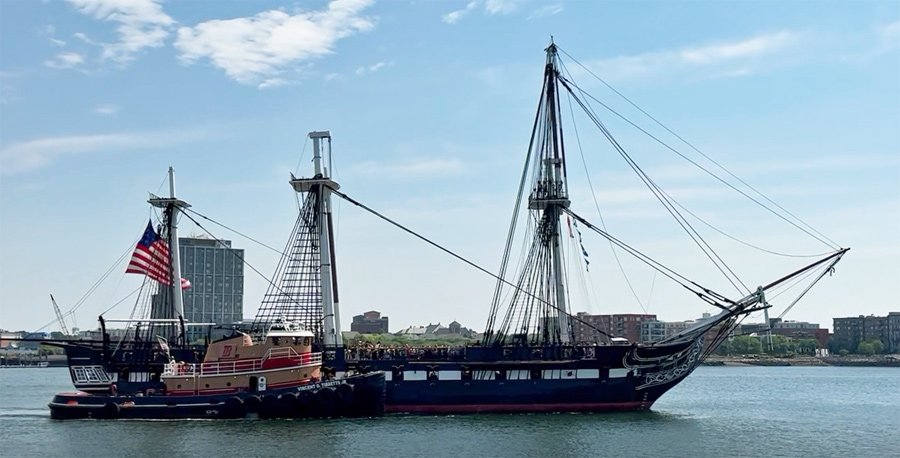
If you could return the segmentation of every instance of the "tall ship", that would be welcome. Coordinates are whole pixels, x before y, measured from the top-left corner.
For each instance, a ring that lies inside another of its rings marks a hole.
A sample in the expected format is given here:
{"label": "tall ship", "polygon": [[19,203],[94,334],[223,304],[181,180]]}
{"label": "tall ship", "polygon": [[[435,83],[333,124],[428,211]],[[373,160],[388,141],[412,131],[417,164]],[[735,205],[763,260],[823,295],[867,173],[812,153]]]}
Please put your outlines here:
{"label": "tall ship", "polygon": [[[582,412],[647,410],[669,390],[688,377],[719,344],[729,337],[744,318],[759,311],[767,315],[772,304],[766,298],[775,293],[781,303],[785,289],[796,293],[788,309],[832,269],[849,249],[830,244],[830,250],[810,263],[754,288],[747,288],[692,225],[683,208],[646,173],[607,128],[594,107],[603,103],[583,90],[562,71],[559,48],[552,42],[547,49],[541,93],[499,272],[492,272],[403,227],[409,232],[497,280],[483,336],[479,343],[438,351],[356,351],[335,362],[341,371],[384,370],[387,379],[386,412],[444,414],[483,412]],[[629,245],[625,239],[611,234],[576,211],[570,199],[566,149],[570,144],[563,135],[564,99],[575,110],[580,109],[658,201],[696,243],[703,257],[710,259],[741,293],[734,298],[709,288]],[[649,343],[630,342],[571,313],[569,281],[576,275],[568,269],[562,247],[573,227],[602,236],[619,252],[625,253],[655,271],[655,275],[673,282],[706,306],[715,307],[719,312],[669,337]],[[401,225],[334,189],[336,194],[394,224]],[[592,339],[576,339],[575,328],[588,329]],[[822,241],[812,229],[803,231]],[[517,263],[513,258],[514,253],[521,253]],[[516,251],[514,245],[522,241],[522,246]]]}
{"label": "tall ship", "polygon": [[[650,409],[661,396],[684,379],[752,313],[768,313],[774,294],[782,301],[787,290],[794,294],[788,309],[833,270],[848,249],[833,245],[814,261],[778,275],[770,282],[749,289],[692,225],[683,208],[646,173],[604,124],[593,106],[603,103],[589,95],[562,71],[558,46],[551,43],[547,49],[540,95],[499,270],[486,269],[347,195],[332,177],[331,132],[311,131],[314,169],[310,178],[290,176],[290,186],[301,197],[296,222],[254,321],[244,330],[253,343],[264,340],[275,322],[295,323],[310,334],[309,353],[320,354],[319,374],[326,380],[383,374],[385,412],[427,414],[495,412],[594,412]],[[485,298],[487,317],[484,334],[478,342],[439,351],[407,348],[375,353],[349,349],[341,335],[338,263],[334,242],[332,198],[339,197],[494,279],[496,283],[492,297]],[[708,287],[630,245],[576,211],[570,197],[565,138],[563,100],[581,111],[697,246],[703,259],[709,259],[740,293],[729,296]],[[675,334],[654,342],[631,342],[572,313],[570,282],[576,274],[567,267],[564,245],[573,228],[595,234],[696,299],[703,307],[715,307],[719,312]],[[113,320],[101,318],[102,341],[64,343],[75,387],[87,393],[108,393],[112,387],[134,393],[161,389],[160,384],[178,374],[171,361],[197,365],[209,363],[215,343],[199,346],[185,342],[185,326],[180,301],[179,260],[171,258],[162,270],[161,286],[125,320],[133,327],[127,337],[114,342],[105,332],[106,323]],[[175,197],[174,183],[169,198],[151,198],[150,204],[161,209],[161,238],[167,240],[172,253],[177,253],[177,221],[180,214],[205,231],[201,220],[209,219]],[[579,338],[576,329],[589,329],[590,339]],[[822,241],[811,228],[805,232]]]}

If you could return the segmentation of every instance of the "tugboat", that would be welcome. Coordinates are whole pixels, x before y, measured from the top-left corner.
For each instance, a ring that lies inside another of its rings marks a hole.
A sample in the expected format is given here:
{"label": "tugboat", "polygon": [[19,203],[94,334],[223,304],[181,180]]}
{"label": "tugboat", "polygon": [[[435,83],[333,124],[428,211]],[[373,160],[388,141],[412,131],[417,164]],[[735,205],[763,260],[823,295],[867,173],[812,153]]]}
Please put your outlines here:
{"label": "tugboat", "polygon": [[[78,392],[57,394],[49,404],[53,419],[104,418],[174,419],[179,418],[241,418],[253,414],[261,418],[375,416],[383,414],[385,379],[381,372],[341,373],[338,378],[332,369],[323,369],[321,317],[299,316],[293,310],[302,304],[320,303],[321,297],[298,291],[278,290],[281,298],[276,311],[265,304],[261,307],[251,333],[234,330],[232,335],[205,345],[190,345],[185,340],[185,328],[192,325],[211,326],[216,323],[185,323],[181,291],[191,285],[181,277],[176,221],[191,205],[175,197],[174,170],[169,168],[170,198],[152,197],[149,202],[162,210],[161,235],[150,223],[136,247],[126,272],[145,275],[145,282],[131,318],[120,320],[99,318],[102,339],[90,341],[61,341],[50,343],[65,349],[73,383]],[[130,325],[124,337],[116,341],[107,334],[106,322],[125,322]]]}
{"label": "tugboat", "polygon": [[[298,323],[279,321],[272,324],[263,343],[254,343],[250,335],[240,332],[210,344],[202,363],[185,363],[165,354],[169,360],[158,383],[137,393],[119,394],[116,384],[111,384],[107,395],[79,392],[57,394],[49,404],[52,419],[81,419],[85,418],[114,419],[118,418],[137,419],[240,418],[255,414],[262,418],[343,417],[376,416],[383,414],[384,375],[376,372],[339,378],[324,378],[321,370],[322,353],[312,351],[314,334]],[[160,339],[160,345],[166,352],[168,345]]]}

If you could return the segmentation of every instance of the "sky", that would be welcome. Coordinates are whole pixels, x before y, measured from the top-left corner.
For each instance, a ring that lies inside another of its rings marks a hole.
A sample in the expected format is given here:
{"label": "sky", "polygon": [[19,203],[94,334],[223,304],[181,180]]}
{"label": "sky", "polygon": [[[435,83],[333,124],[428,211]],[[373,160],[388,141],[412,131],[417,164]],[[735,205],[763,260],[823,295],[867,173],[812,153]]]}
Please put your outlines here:
{"label": "sky", "polygon": [[[833,317],[900,311],[900,30],[900,2],[623,2],[478,0],[470,1],[314,1],[4,0],[0,2],[0,328],[34,330],[53,321],[50,293],[67,313],[112,266],[112,271],[67,320],[70,327],[93,328],[97,315],[128,316],[132,302],[117,303],[142,282],[114,262],[133,248],[149,217],[148,192],[163,193],[167,167],[176,168],[178,194],[198,212],[276,248],[285,245],[298,207],[289,176],[311,174],[309,131],[332,131],[335,175],[344,192],[490,270],[498,269],[538,99],[547,44],[552,36],[573,79],[594,96],[673,145],[679,143],[588,73],[587,68],[692,144],[838,244],[853,249],[785,318],[831,325]],[[485,328],[494,280],[347,204],[335,201],[338,284],[345,331],[352,316],[374,308],[389,316],[392,331],[416,324],[457,321],[478,331]],[[566,126],[572,209],[594,222],[601,216],[610,232],[701,283],[733,297],[737,295],[684,236],[610,148],[582,121]],[[829,249],[698,171],[602,108],[601,118],[637,162],[683,205],[729,235],[781,254],[815,254]],[[664,321],[688,320],[715,311],[620,252],[620,270],[606,241],[582,229],[590,272],[573,238],[566,241],[573,311],[596,313],[654,313]],[[812,259],[769,255],[736,243],[701,223],[695,225],[749,286],[766,283]],[[247,261],[262,273],[273,272],[279,255],[256,243],[210,224],[214,235],[246,250]],[[268,283],[247,269],[243,316],[252,317]],[[181,235],[202,234],[189,221],[181,221]],[[678,149],[701,161],[693,150],[680,143]]]}

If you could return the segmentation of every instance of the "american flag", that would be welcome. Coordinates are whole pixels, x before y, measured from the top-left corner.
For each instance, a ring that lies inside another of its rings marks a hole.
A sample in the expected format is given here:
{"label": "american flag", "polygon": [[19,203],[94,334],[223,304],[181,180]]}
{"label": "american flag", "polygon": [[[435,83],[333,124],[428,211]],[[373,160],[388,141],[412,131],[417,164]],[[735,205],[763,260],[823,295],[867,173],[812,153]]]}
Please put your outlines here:
{"label": "american flag", "polygon": [[[125,273],[143,274],[164,285],[171,285],[170,259],[168,244],[159,235],[152,226],[152,222],[148,222],[148,225],[143,235],[137,244]],[[182,277],[181,282],[182,289],[190,288],[190,282]]]}

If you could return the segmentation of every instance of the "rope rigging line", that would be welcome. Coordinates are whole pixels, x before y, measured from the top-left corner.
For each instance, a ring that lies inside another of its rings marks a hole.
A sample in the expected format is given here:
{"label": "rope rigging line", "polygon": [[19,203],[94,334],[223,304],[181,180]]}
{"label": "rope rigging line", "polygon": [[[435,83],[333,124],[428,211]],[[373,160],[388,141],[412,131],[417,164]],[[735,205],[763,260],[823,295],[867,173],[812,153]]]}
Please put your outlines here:
{"label": "rope rigging line", "polygon": [[[566,93],[569,97],[569,107],[574,131],[582,162],[594,205],[599,217],[601,225],[605,231],[607,227],[600,208],[587,165],[579,132],[578,133],[577,125],[574,121],[574,111],[571,101],[571,93]],[[631,293],[646,315],[647,310],[637,294],[624,268],[612,242],[607,241],[617,265]]]}
{"label": "rope rigging line", "polygon": [[304,156],[306,151],[306,148],[308,144],[309,140],[309,136],[304,136],[305,140],[303,145],[301,149],[301,153],[299,156],[297,164],[294,170],[295,173],[298,173]]}
{"label": "rope rigging line", "polygon": [[790,221],[760,202],[732,186],[708,170],[688,158],[656,137],[650,134],[614,110],[597,100],[605,108],[686,160],[772,213],[833,249],[837,249],[841,246],[794,214],[742,179],[665,125],[656,118],[647,112],[593,72],[587,67],[562,49],[557,48],[570,59],[632,106],[693,150],[748,188],[819,236],[814,235]]}
{"label": "rope rigging line", "polygon": [[[832,242],[826,241],[827,238],[821,237],[806,229],[782,215],[748,194],[688,157],[676,149],[630,120],[598,99],[581,89],[576,84],[572,83],[579,91],[602,106],[607,110],[626,122],[655,141],[684,159],[688,162],[706,173],[721,183],[737,192],[771,213],[781,219],[815,239],[831,248],[835,249],[839,246]],[[568,80],[561,79],[564,85],[568,88]]]}
{"label": "rope rigging line", "polygon": [[628,245],[605,231],[597,227],[582,217],[568,209],[563,210],[575,219],[621,248],[626,252],[690,291],[695,294],[708,303],[727,311],[727,307],[715,301],[712,297],[706,296],[706,294],[714,295],[717,299],[723,299],[730,303],[734,303],[723,296],[701,286],[659,262]]}
{"label": "rope rigging line", "polygon": [[280,288],[268,288],[253,322],[252,329],[258,330],[279,317],[304,322],[320,340],[324,337],[322,326],[322,296],[320,268],[321,264],[319,245],[319,214],[321,203],[321,188],[317,187],[306,195],[292,231],[292,235],[286,243],[273,277],[280,280]]}
{"label": "rope rigging line", "polygon": [[705,255],[739,293],[743,293],[738,284],[739,282],[748,293],[750,290],[712,248],[670,201],[668,197],[662,190],[636,162],[618,142],[593,111],[578,97],[574,93],[572,89],[560,75],[560,80],[575,100],[619,154],[638,176],[641,180]]}
{"label": "rope rigging line", "polygon": [[[286,296],[287,297],[291,297],[280,288],[270,279],[249,263],[248,263],[244,257],[235,252],[234,255],[236,257],[244,264],[266,281],[269,285]],[[222,243],[222,240],[216,237],[196,220],[187,213],[183,212],[181,213],[190,220],[208,235],[214,239],[218,243]],[[294,301],[298,305],[302,305],[295,301]]]}
{"label": "rope rigging line", "polygon": [[569,317],[599,332],[608,337],[611,337],[607,333],[597,328],[590,323],[575,316],[570,314],[561,307],[548,302],[527,291],[498,275],[493,273],[473,262],[406,227],[345,194],[330,187],[332,193],[347,201],[351,204],[361,208],[382,220],[442,251],[460,261],[519,291],[551,308],[564,313]]}
{"label": "rope rigging line", "polygon": [[833,262],[818,275],[794,300],[785,309],[778,317],[778,319],[782,319],[799,301],[803,297],[809,292],[811,288],[821,280],[825,275],[833,270],[834,266],[841,258],[838,258]]}
{"label": "rope rigging line", "polygon": [[[185,208],[181,213],[189,212],[214,224],[240,236],[272,251],[279,254],[283,254],[283,252],[251,237],[241,232],[236,230],[195,211],[191,208]],[[193,221],[193,218],[188,218]],[[211,236],[213,235],[206,232]]]}
{"label": "rope rigging line", "polygon": [[[75,313],[106,279],[123,260],[128,254],[132,252],[138,239],[135,239],[133,243],[119,256],[101,276],[99,279],[94,282],[91,286],[69,310],[62,314],[63,318],[74,316]],[[39,328],[35,332],[41,331],[49,327],[58,322],[59,320],[55,319]]]}
{"label": "rope rigging line", "polygon": [[[546,87],[543,87],[534,122],[531,137],[528,148],[525,162],[520,180],[519,187],[510,225],[498,275],[501,279],[505,279],[511,250],[521,207],[525,187],[527,182],[529,167],[534,149],[535,135],[541,123],[541,114]],[[490,311],[486,328],[486,334],[492,330],[494,326],[494,322],[501,301],[502,289],[502,281],[498,280],[492,299]]]}
{"label": "rope rigging line", "polygon": [[104,315],[133,295],[142,289],[143,286],[139,286],[139,287],[133,290],[125,296],[120,300],[102,312],[101,311],[100,316]]}
{"label": "rope rigging line", "polygon": [[711,229],[724,236],[734,241],[754,249],[770,254],[783,257],[802,258],[812,258],[825,256],[831,253],[830,251],[816,254],[810,254],[804,255],[783,253],[770,250],[749,243],[727,233],[708,222],[684,206],[679,202],[670,196],[668,197],[680,208]]}

